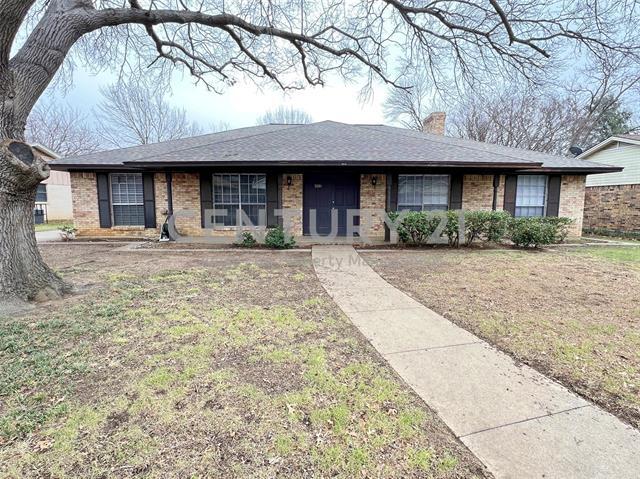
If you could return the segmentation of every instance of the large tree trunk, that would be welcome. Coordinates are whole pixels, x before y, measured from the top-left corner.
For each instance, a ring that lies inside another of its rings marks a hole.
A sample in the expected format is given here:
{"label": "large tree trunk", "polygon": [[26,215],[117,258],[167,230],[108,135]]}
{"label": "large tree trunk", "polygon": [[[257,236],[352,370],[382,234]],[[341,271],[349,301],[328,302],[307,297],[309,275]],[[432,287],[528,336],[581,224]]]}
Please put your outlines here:
{"label": "large tree trunk", "polygon": [[57,297],[70,290],[69,286],[44,263],[37,246],[33,222],[33,213],[37,185],[49,176],[49,166],[28,144],[14,140],[5,140],[0,143],[0,313],[12,309],[22,302],[30,300],[39,300]]}

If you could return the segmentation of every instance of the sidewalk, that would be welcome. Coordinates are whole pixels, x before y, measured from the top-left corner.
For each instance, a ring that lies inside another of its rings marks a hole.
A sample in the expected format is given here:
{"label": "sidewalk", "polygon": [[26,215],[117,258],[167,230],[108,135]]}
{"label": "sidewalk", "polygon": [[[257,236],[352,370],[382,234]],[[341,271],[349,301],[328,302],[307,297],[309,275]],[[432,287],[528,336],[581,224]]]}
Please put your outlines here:
{"label": "sidewalk", "polygon": [[385,281],[349,246],[314,246],[312,252],[315,270],[325,289],[343,311],[398,373],[444,421],[467,447],[499,478],[636,478],[640,469],[640,432],[529,367],[517,364],[508,356],[432,311]]}

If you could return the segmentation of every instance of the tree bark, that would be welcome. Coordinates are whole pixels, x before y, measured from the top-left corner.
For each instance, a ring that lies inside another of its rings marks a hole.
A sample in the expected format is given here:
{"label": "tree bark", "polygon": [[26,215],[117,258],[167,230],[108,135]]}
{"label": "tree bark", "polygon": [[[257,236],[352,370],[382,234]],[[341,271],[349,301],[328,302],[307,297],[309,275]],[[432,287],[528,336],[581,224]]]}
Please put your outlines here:
{"label": "tree bark", "polygon": [[14,304],[21,301],[50,299],[58,297],[72,289],[44,263],[37,246],[33,222],[33,214],[37,185],[49,176],[49,166],[28,144],[14,140],[5,140],[0,143],[0,312],[5,304]]}

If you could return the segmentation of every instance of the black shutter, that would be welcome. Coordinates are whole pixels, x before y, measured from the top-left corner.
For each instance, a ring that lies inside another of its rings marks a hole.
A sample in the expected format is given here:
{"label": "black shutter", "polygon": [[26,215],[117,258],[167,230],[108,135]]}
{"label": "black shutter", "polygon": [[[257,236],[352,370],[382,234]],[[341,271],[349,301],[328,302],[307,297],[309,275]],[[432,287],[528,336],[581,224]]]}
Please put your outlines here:
{"label": "black shutter", "polygon": [[560,194],[561,184],[561,175],[549,175],[548,187],[547,208],[546,216],[550,216],[557,217],[559,213]]}
{"label": "black shutter", "polygon": [[393,212],[397,211],[398,205],[398,174],[387,174],[387,195],[388,193],[387,202],[387,210]]}
{"label": "black shutter", "polygon": [[154,173],[142,173],[143,185],[143,195],[145,228],[156,228],[155,200],[154,183]]}
{"label": "black shutter", "polygon": [[266,175],[266,178],[267,214],[266,215],[267,227],[274,227],[278,226],[278,218],[275,214],[275,210],[279,208],[279,188],[278,175],[274,173],[270,173]]}
{"label": "black shutter", "polygon": [[517,179],[517,175],[507,175],[505,179],[504,200],[504,210],[508,212],[513,216],[515,216],[516,201]]}
{"label": "black shutter", "polygon": [[209,218],[209,221],[205,221],[205,211],[209,210],[213,210],[213,202],[212,179],[212,175],[209,173],[200,173],[200,188],[201,210],[201,227],[204,228],[207,223],[212,224],[213,222],[212,218]]}
{"label": "black shutter", "polygon": [[[387,174],[386,177],[386,208],[387,212],[393,212],[397,211],[398,205],[398,174]],[[390,241],[390,230],[386,222],[384,226],[385,230],[385,241]]]}
{"label": "black shutter", "polygon": [[109,188],[109,178],[107,173],[96,173],[97,183],[98,207],[100,228],[109,228],[112,226],[111,217],[111,210]]}
{"label": "black shutter", "polygon": [[449,210],[462,210],[463,181],[463,174],[455,174],[450,176],[450,187]]}

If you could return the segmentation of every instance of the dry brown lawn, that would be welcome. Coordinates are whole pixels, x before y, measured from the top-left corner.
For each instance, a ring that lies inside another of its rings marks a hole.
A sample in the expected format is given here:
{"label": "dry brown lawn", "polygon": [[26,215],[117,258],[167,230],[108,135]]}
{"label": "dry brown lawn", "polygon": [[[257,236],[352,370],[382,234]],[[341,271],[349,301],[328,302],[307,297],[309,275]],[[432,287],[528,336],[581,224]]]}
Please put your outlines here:
{"label": "dry brown lawn", "polygon": [[42,306],[24,316],[0,318],[0,477],[86,478],[285,477],[488,477],[484,468],[423,403],[389,369],[325,294],[314,274],[308,252],[231,252],[123,251],[113,244],[43,245],[46,259],[69,280],[86,287],[83,293]]}
{"label": "dry brown lawn", "polygon": [[635,426],[640,426],[640,247],[628,248],[593,247],[544,251],[421,250],[361,253],[371,266],[391,283],[410,294],[427,306],[507,352],[519,360],[562,382],[580,394],[592,400]]}

